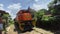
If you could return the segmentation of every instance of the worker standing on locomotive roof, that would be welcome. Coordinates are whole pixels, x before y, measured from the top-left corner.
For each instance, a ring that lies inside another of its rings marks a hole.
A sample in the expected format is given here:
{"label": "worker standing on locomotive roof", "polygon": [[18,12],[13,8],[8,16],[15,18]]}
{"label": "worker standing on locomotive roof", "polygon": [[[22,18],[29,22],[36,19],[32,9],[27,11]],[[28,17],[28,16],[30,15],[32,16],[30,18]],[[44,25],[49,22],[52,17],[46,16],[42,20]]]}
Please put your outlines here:
{"label": "worker standing on locomotive roof", "polygon": [[0,16],[0,34],[2,34],[3,26],[2,16],[1,18]]}

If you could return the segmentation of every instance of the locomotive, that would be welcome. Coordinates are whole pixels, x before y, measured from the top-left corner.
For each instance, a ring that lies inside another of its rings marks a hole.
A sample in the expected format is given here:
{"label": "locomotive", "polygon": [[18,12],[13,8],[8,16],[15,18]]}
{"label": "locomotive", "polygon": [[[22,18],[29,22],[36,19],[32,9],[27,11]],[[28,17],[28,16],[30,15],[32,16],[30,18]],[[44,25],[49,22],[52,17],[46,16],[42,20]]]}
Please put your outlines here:
{"label": "locomotive", "polygon": [[27,10],[20,10],[17,14],[14,20],[15,28],[15,30],[18,30],[22,32],[24,31],[31,30],[33,27],[32,21],[33,21],[32,15],[29,9]]}

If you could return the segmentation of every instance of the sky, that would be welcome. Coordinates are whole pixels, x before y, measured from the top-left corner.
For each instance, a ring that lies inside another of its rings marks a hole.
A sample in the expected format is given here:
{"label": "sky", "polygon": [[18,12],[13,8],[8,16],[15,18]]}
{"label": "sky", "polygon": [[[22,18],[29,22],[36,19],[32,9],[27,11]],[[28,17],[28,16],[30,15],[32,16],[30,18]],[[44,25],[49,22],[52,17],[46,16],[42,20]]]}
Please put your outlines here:
{"label": "sky", "polygon": [[0,10],[3,10],[7,12],[11,15],[12,18],[15,18],[17,12],[22,9],[27,9],[29,7],[37,11],[41,9],[48,9],[48,6],[47,5],[53,0],[0,0]]}

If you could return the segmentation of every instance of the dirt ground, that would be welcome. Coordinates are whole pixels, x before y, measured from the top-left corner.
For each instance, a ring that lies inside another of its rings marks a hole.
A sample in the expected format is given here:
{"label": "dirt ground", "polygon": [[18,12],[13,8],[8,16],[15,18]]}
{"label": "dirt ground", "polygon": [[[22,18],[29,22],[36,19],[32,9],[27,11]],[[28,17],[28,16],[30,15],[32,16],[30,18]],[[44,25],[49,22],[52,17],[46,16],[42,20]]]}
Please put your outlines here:
{"label": "dirt ground", "polygon": [[[49,31],[47,31],[43,29],[34,27],[32,31],[23,33],[19,33],[22,34],[55,34]],[[18,34],[17,31],[14,31],[14,25],[11,25],[11,26],[7,28],[7,34]]]}

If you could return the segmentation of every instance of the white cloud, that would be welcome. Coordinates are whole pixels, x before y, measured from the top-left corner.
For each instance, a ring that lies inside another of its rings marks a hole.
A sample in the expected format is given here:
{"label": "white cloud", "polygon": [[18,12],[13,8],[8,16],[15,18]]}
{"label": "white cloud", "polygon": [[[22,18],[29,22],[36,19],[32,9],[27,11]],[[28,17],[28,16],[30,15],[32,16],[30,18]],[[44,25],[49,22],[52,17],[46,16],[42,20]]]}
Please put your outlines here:
{"label": "white cloud", "polygon": [[36,2],[40,0],[35,0]]}
{"label": "white cloud", "polygon": [[0,5],[0,10],[4,10],[3,6],[5,5],[1,4]]}
{"label": "white cloud", "polygon": [[40,7],[40,5],[34,4],[33,4],[32,8],[36,10],[42,9]]}
{"label": "white cloud", "polygon": [[0,4],[0,6],[4,7],[3,6],[3,4]]}
{"label": "white cloud", "polygon": [[35,9],[36,11],[42,9],[48,9],[46,5],[44,6],[43,4],[39,5],[41,4],[35,4],[37,3],[33,4],[32,9]]}
{"label": "white cloud", "polygon": [[20,3],[16,3],[18,4],[13,4],[8,6],[9,9],[14,10],[12,9],[16,10],[15,9],[17,10],[21,8],[21,7]]}
{"label": "white cloud", "polygon": [[31,8],[37,10],[35,11],[42,9],[47,9],[48,11],[48,6],[47,5],[53,0],[49,1],[51,0],[40,0],[42,1],[38,0],[35,0],[35,4],[34,2],[32,6],[31,7]]}

